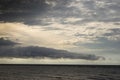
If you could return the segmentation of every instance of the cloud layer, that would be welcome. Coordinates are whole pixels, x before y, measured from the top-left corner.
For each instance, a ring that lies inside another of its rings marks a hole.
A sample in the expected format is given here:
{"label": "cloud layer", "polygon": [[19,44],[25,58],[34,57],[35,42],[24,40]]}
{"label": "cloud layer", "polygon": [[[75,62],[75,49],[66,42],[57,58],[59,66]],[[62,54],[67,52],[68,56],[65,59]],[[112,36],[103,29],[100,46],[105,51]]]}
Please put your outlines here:
{"label": "cloud layer", "polygon": [[99,22],[119,22],[120,20],[120,16],[119,18],[120,12],[120,7],[119,5],[120,1],[118,0],[84,0],[50,0],[19,0],[21,1],[13,0],[1,0],[0,3],[0,21],[9,22],[22,22],[26,24],[33,25],[39,25],[43,23],[43,19],[50,18],[61,18],[63,19],[71,17],[79,18],[83,19],[77,21],[78,23],[98,21]]}
{"label": "cloud layer", "polygon": [[45,2],[47,0],[19,0],[21,1],[15,0],[1,0],[0,3],[0,21],[7,22],[22,22],[26,24],[35,24],[35,21],[37,24],[37,22],[36,18],[44,13],[45,15],[45,13],[50,6]]}
{"label": "cloud layer", "polygon": [[[120,0],[19,0],[21,1],[13,0],[1,0],[0,3],[0,37],[7,37],[11,40],[15,42],[8,41],[8,39],[4,42],[0,43],[1,45],[6,44],[6,42],[7,41],[9,46],[13,44],[13,45],[17,43],[14,43],[14,42],[22,43],[19,45],[26,46],[28,47],[5,47],[14,52],[14,50],[19,51],[17,52],[22,51],[24,52],[23,48],[28,49],[35,48],[33,49],[40,48],[40,50],[42,45],[42,49],[48,47],[51,49],[63,49],[74,52],[91,54],[99,55],[103,56],[109,60],[109,59],[113,60],[113,62],[119,61],[120,49],[119,50],[120,38],[120,8],[119,3],[120,5]],[[66,54],[61,54],[59,58],[63,57],[67,58]],[[70,51],[70,55],[73,57],[72,53]],[[51,57],[49,54],[47,57]],[[40,46],[38,47],[33,47],[35,46]],[[29,51],[27,52],[31,52],[33,51]],[[56,56],[59,54],[55,54]],[[83,54],[79,55],[83,56]],[[54,58],[56,57],[51,56]],[[87,56],[89,55],[84,55]],[[78,57],[81,58],[83,57]]]}
{"label": "cloud layer", "polygon": [[105,59],[104,58],[104,57],[97,56],[89,54],[81,54],[69,52],[65,50],[60,50],[49,48],[33,46],[25,47],[20,46],[22,47],[16,47],[12,45],[15,45],[15,43],[9,40],[5,40],[4,38],[0,38],[0,57],[3,58],[5,57],[10,58],[50,58],[54,59],[61,58],[78,59],[93,60]]}
{"label": "cloud layer", "polygon": [[4,38],[0,38],[0,46],[11,46],[16,44],[18,44],[9,40],[7,40]]}
{"label": "cloud layer", "polygon": [[5,57],[10,58],[47,58],[56,59],[61,58],[76,59],[80,59],[91,60],[95,60],[104,59],[104,57],[94,55],[88,54],[84,54],[74,53],[63,50],[58,50],[49,48],[39,47],[29,46],[31,47],[5,47],[7,48],[0,47],[0,57],[3,58]]}

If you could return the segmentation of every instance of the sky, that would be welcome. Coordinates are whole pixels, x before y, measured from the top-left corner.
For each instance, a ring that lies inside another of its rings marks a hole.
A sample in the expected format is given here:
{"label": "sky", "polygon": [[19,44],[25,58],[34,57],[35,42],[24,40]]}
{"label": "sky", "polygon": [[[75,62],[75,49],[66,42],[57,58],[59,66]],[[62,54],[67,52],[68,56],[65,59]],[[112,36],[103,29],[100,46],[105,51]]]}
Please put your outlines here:
{"label": "sky", "polygon": [[120,10],[120,0],[0,0],[0,64],[71,64],[104,65],[120,65]]}

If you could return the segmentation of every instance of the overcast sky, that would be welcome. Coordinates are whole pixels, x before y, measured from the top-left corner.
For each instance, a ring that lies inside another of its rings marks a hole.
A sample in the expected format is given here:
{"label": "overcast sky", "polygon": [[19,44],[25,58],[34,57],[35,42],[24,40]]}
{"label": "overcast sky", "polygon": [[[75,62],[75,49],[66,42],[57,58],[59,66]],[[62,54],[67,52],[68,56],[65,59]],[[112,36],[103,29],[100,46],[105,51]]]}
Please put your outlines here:
{"label": "overcast sky", "polygon": [[3,64],[20,64],[73,64],[93,64],[120,65],[120,10],[120,0],[0,0],[0,63]]}

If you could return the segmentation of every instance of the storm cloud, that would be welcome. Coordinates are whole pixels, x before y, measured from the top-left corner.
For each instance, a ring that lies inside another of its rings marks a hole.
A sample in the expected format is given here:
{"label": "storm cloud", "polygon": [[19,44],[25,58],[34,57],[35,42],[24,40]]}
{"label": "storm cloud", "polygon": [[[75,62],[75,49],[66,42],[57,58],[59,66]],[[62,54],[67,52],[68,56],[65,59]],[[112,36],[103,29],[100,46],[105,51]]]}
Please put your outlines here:
{"label": "storm cloud", "polygon": [[97,60],[101,58],[102,59],[104,59],[104,57],[94,55],[90,54],[83,54],[75,53],[64,50],[60,50],[49,48],[41,47],[33,46],[21,47],[23,46],[19,47],[21,46],[16,47],[13,45],[16,45],[16,43],[11,41],[12,40],[5,40],[4,38],[0,38],[0,56],[1,58],[5,57],[12,58],[47,58],[45,57],[54,59],[61,58],[65,58],[74,59],[78,59],[93,60]]}
{"label": "storm cloud", "polygon": [[[40,25],[44,22],[41,20],[48,18],[56,18],[54,19],[62,18],[64,20],[66,18],[71,17],[78,18],[82,18],[82,20],[78,21],[77,22],[77,23],[90,22],[98,21],[99,22],[119,22],[120,20],[119,16],[120,12],[120,7],[119,5],[120,1],[118,0],[112,1],[114,0],[106,0],[102,1],[96,0],[18,0],[0,0],[0,21],[3,22],[23,22],[24,24],[35,25]],[[59,21],[59,22],[63,23],[60,21]]]}
{"label": "storm cloud", "polygon": [[35,57],[42,58],[46,58],[44,57],[55,59],[59,58],[63,58],[78,59],[93,60],[97,60],[101,58],[104,59],[103,57],[93,55],[89,54],[81,54],[77,53],[69,52],[65,50],[59,50],[50,48],[40,47],[34,46],[24,47],[20,46],[22,47],[15,47],[16,44],[18,44],[14,42],[8,39],[8,40],[4,38],[0,38],[0,57],[11,57],[16,58],[14,57],[19,58],[31,58],[29,57],[33,58],[37,58]]}
{"label": "storm cloud", "polygon": [[[107,59],[110,63],[109,59],[113,60],[113,63],[118,61],[120,60],[118,56],[120,52],[119,48],[120,40],[120,26],[119,28],[120,22],[120,0],[18,0],[0,0],[0,37],[9,37],[7,38],[0,38],[0,57],[2,58],[6,57],[19,58],[24,58],[28,59],[29,58],[51,58],[56,60],[56,58],[68,58],[72,60],[76,59],[95,60],[102,61],[97,59],[105,59],[107,65]],[[21,43],[20,45],[17,43]],[[100,57],[103,56],[105,57]]]}
{"label": "storm cloud", "polygon": [[[57,5],[54,9],[60,8],[61,5],[66,5],[68,2],[68,0],[60,0],[62,1],[56,0],[18,0],[20,1],[16,0],[0,0],[0,21],[3,22],[21,22],[25,24],[34,25],[42,24],[42,19],[48,17],[46,16],[50,16],[47,13],[52,9],[54,5]],[[58,3],[60,4],[57,4]]]}
{"label": "storm cloud", "polygon": [[74,53],[63,50],[58,50],[50,48],[40,47],[30,46],[28,47],[5,47],[7,48],[1,47],[0,50],[0,57],[6,57],[10,58],[8,57],[13,58],[49,58],[56,59],[61,58],[76,59],[80,59],[91,60],[95,60],[104,59],[104,57],[94,55],[90,54],[82,54]]}
{"label": "storm cloud", "polygon": [[30,24],[28,23],[34,24],[35,21],[36,23],[38,22],[34,19],[37,19],[35,18],[41,15],[47,11],[50,6],[45,2],[47,0],[18,0],[20,1],[16,0],[0,0],[0,21],[7,22],[22,22],[28,24],[26,23]]}

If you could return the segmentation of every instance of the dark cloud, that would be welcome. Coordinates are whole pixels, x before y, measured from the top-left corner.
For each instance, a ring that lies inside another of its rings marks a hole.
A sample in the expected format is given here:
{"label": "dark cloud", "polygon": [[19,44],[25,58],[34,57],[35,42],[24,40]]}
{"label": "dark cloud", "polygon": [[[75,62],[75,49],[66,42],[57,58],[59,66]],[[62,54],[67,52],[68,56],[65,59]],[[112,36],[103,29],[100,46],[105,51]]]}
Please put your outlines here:
{"label": "dark cloud", "polygon": [[38,22],[36,19],[36,18],[46,12],[50,6],[44,2],[47,0],[0,0],[0,21],[7,22],[23,22],[27,24],[31,23],[32,24],[37,24]]}
{"label": "dark cloud", "polygon": [[[56,10],[66,5],[67,5],[67,3],[71,0],[60,0],[62,1],[58,0],[0,0],[0,21],[5,22],[23,22],[25,24],[34,25],[38,25],[42,24],[42,19],[48,17],[46,16],[50,16],[46,13],[52,9]],[[54,8],[53,6],[52,2],[53,3],[57,5]]]}
{"label": "dark cloud", "polygon": [[[119,22],[120,20],[119,16],[120,14],[120,7],[119,5],[120,1],[118,0],[113,1],[111,0],[100,1],[98,0],[79,0],[81,1],[75,0],[18,0],[0,0],[0,21],[7,22],[22,22],[26,24],[33,25],[40,25],[44,23],[42,20],[47,17],[52,18],[58,19],[58,17],[63,19],[65,18],[72,17],[79,18],[77,17],[84,19],[79,21],[73,24],[80,24],[84,22],[98,21],[103,22]],[[71,5],[74,1],[74,3],[71,7]],[[74,6],[77,4],[78,6]],[[78,5],[78,3],[79,3],[81,4]],[[45,22],[46,24],[48,23],[46,22]]]}
{"label": "dark cloud", "polygon": [[31,46],[27,47],[1,47],[0,50],[0,57],[4,57],[13,58],[13,57],[20,58],[45,58],[45,57],[54,59],[61,58],[77,59],[94,60],[103,59],[105,58],[103,57],[89,54],[82,54],[74,53],[63,50],[58,50],[50,48],[40,47]]}
{"label": "dark cloud", "polygon": [[[0,8],[3,12],[25,12],[29,11],[33,12],[30,10],[39,10],[40,9],[41,10],[45,8],[46,7],[45,0],[0,0]],[[15,11],[15,10],[16,10],[17,11]]]}
{"label": "dark cloud", "polygon": [[8,38],[0,38],[0,47],[3,46],[12,46],[16,44],[18,44],[12,41],[6,39]]}

